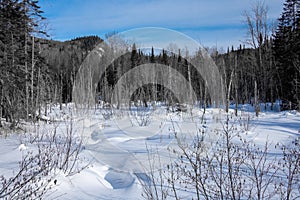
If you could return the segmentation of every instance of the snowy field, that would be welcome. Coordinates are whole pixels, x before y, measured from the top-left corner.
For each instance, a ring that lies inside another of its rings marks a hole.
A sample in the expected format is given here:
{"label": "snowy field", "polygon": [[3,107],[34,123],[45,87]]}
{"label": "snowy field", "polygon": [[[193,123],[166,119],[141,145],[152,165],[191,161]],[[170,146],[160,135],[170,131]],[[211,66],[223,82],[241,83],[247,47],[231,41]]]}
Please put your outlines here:
{"label": "snowy field", "polygon": [[[263,150],[267,141],[268,145],[268,155],[281,155],[283,151],[275,146],[282,145],[290,146],[300,135],[300,113],[293,111],[284,111],[280,112],[268,111],[263,112],[257,117],[250,106],[240,106],[237,117],[235,117],[233,107],[227,116],[224,110],[208,108],[203,116],[203,109],[196,108],[190,109],[186,112],[168,112],[166,107],[160,105],[141,111],[137,109],[130,112],[125,112],[96,109],[88,116],[71,114],[72,105],[64,105],[62,112],[55,106],[48,115],[43,117],[44,120],[35,125],[25,124],[26,135],[22,129],[10,134],[1,133],[0,146],[0,174],[7,178],[15,176],[18,171],[20,162],[28,152],[38,153],[37,143],[33,138],[41,138],[40,135],[45,135],[38,142],[45,142],[47,134],[53,135],[54,130],[59,135],[63,135],[71,130],[75,145],[79,144],[78,157],[73,157],[79,161],[73,169],[83,169],[78,173],[67,174],[67,170],[54,169],[48,174],[51,178],[48,184],[52,188],[45,193],[44,199],[145,199],[145,186],[151,182],[151,174],[159,174],[161,169],[167,169],[171,163],[178,163],[178,157],[171,153],[180,150],[178,143],[184,141],[186,146],[192,146],[195,138],[202,134],[204,145],[213,147],[220,138],[217,134],[223,132],[227,119],[234,130],[238,132],[238,138],[253,144]],[[184,199],[191,199],[196,196],[195,191],[181,188],[181,184],[177,184],[178,196]],[[171,187],[166,182],[162,187]],[[292,187],[299,189],[299,183]],[[54,153],[50,147],[49,154]],[[144,126],[140,126],[141,122],[145,122]],[[170,195],[170,199],[175,198],[174,195]],[[82,137],[82,144],[78,141]]]}

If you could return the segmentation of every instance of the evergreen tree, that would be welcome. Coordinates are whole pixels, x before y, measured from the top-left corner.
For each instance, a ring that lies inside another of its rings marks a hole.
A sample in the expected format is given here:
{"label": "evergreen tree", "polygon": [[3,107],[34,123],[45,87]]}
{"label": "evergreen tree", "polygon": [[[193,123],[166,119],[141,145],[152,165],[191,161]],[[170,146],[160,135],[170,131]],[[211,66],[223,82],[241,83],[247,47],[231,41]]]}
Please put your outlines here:
{"label": "evergreen tree", "polygon": [[[37,51],[34,45],[35,43],[34,34],[46,33],[39,28],[39,22],[45,18],[41,17],[43,13],[38,5],[38,1],[30,0],[17,1],[15,0],[2,0],[0,3],[0,47],[0,85],[1,97],[0,102],[1,104],[0,117],[4,116],[7,120],[11,122],[11,127],[15,127],[20,118],[25,118],[26,120],[30,113],[34,113],[35,104],[33,100],[37,93],[36,83],[41,77],[41,68],[38,66],[42,64],[41,58],[38,55]],[[29,106],[34,110],[29,111]],[[29,103],[29,99],[31,99],[30,106]]]}
{"label": "evergreen tree", "polygon": [[300,32],[299,28],[300,6],[300,0],[286,0],[284,4],[283,10],[280,18],[278,19],[279,23],[276,32],[274,36],[274,46],[273,44],[274,55],[276,59],[279,72],[282,89],[281,90],[281,97],[300,105],[300,90],[299,86],[300,72],[299,68],[300,46],[300,40],[299,36]]}
{"label": "evergreen tree", "polygon": [[154,49],[152,46],[151,51],[150,62],[153,63],[155,62]]}
{"label": "evergreen tree", "polygon": [[132,47],[131,55],[132,67],[134,67],[138,65],[138,55],[137,50],[135,42]]}

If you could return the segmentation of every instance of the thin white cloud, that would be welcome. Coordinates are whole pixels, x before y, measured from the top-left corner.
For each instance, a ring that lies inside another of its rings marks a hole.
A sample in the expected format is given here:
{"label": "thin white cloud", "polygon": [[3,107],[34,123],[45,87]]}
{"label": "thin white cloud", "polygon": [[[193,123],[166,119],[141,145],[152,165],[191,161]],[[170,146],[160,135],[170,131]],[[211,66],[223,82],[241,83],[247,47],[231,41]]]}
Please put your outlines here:
{"label": "thin white cloud", "polygon": [[[243,19],[242,10],[250,10],[254,0],[191,0],[187,1],[175,0],[146,0],[142,1],[134,0],[125,1],[117,0],[104,1],[92,0],[83,1],[79,0],[71,1],[55,1],[47,0],[48,8],[45,9],[46,14],[49,10],[49,21],[56,39],[60,39],[75,36],[91,34],[102,34],[113,31],[121,31],[133,28],[148,26],[163,27],[182,31],[185,33],[189,33],[193,32],[193,37],[198,30],[199,36],[203,38],[203,30],[211,31],[210,37],[210,41],[228,40],[225,36],[239,35],[237,30],[244,31],[241,26]],[[282,3],[278,1],[270,0],[265,0],[270,9],[270,18],[278,18],[281,11]],[[240,33],[239,41],[246,33]],[[235,33],[231,35],[226,33],[231,30]],[[217,35],[218,30],[224,38]],[[45,4],[46,0],[41,0],[42,5]],[[208,39],[209,34],[205,35]]]}

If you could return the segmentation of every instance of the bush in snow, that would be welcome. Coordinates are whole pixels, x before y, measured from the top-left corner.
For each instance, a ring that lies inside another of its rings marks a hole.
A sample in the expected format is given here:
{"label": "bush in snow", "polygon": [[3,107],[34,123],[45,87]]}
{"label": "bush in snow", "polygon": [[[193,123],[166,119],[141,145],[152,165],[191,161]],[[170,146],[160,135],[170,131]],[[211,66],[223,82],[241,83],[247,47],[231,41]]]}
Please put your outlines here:
{"label": "bush in snow", "polygon": [[[245,131],[244,126],[240,126],[239,120],[231,117],[227,115],[221,130],[216,129],[209,133],[204,129],[198,131],[192,142],[186,138],[181,138],[177,137],[177,142],[178,148],[170,149],[170,157],[176,155],[178,159],[159,169],[152,169],[147,173],[151,184],[145,184],[145,181],[141,180],[144,190],[143,197],[154,199],[215,199],[295,199],[300,198],[300,144],[298,138],[289,146],[278,144],[276,146],[282,148],[282,154],[270,154],[271,144],[267,142],[263,145],[258,145],[244,138],[241,133]],[[205,139],[212,136],[214,135],[213,141],[210,142]],[[153,162],[154,159],[148,159]]]}
{"label": "bush in snow", "polygon": [[27,148],[24,144],[19,145],[19,150],[22,151],[22,158],[19,164],[18,170],[10,177],[0,176],[0,198],[17,199],[33,199],[40,198],[46,195],[49,190],[56,184],[55,175],[59,172],[63,172],[66,176],[70,176],[86,168],[89,165],[78,155],[82,149],[82,141],[80,137],[76,137],[74,133],[72,119],[70,122],[65,124],[65,130],[58,131],[58,126],[55,126],[52,131],[46,130],[40,131],[39,127],[35,133],[23,138],[23,142],[30,144],[31,148]]}
{"label": "bush in snow", "polygon": [[25,156],[24,155],[19,163],[19,169],[15,172],[13,176],[8,178],[4,176],[0,176],[0,198],[11,199],[36,199],[40,198],[45,195],[48,189],[50,189],[50,183],[52,179],[51,172],[55,166],[54,162],[51,158],[52,153],[50,149],[50,148],[44,149],[40,154],[35,154],[32,152],[27,152]]}
{"label": "bush in snow", "polygon": [[139,102],[129,108],[131,117],[132,117],[132,122],[133,124],[137,123],[138,126],[148,126],[150,124],[151,118],[151,114],[152,108],[148,106],[145,106],[143,102],[139,101]]}
{"label": "bush in snow", "polygon": [[300,197],[300,137],[297,137],[289,146],[285,145],[281,145],[281,147],[283,154],[283,158],[278,162],[279,166],[280,181],[277,184],[278,189],[279,187],[281,199],[288,199],[286,200],[294,199],[299,199]]}

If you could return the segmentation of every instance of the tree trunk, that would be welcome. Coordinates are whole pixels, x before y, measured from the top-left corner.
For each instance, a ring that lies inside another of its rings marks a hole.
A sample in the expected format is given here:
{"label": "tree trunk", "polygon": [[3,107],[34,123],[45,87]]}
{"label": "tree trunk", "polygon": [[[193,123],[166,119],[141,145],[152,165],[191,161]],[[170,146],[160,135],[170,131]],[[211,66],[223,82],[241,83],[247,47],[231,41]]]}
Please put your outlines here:
{"label": "tree trunk", "polygon": [[28,80],[28,72],[27,57],[27,40],[26,42],[27,38],[26,40],[27,37],[25,35],[24,55],[25,53],[25,64],[24,62],[25,68],[25,88],[26,96],[25,94],[26,98],[26,114],[25,119],[28,120],[29,108],[29,95]]}
{"label": "tree trunk", "polygon": [[230,98],[231,88],[233,79],[234,69],[231,73],[229,84],[227,90],[226,106],[226,111],[228,114],[230,102]]}
{"label": "tree trunk", "polygon": [[207,94],[205,93],[207,93],[206,84],[207,84],[205,81],[204,88],[204,97],[203,104],[204,110],[203,111],[201,123],[204,123],[204,116],[206,112],[206,106],[207,108],[206,100],[207,96],[206,98]]}
{"label": "tree trunk", "polygon": [[40,100],[41,96],[40,91],[40,66],[38,69],[38,75],[37,80],[38,78],[37,83],[37,94],[35,104],[35,108],[38,108],[38,116],[41,116],[41,105]]}
{"label": "tree trunk", "polygon": [[62,102],[63,88],[62,73],[60,73],[60,77],[59,90],[59,100],[60,110],[62,110]]}
{"label": "tree trunk", "polygon": [[259,110],[258,95],[257,86],[257,82],[255,79],[254,85],[255,83],[254,92],[254,103],[255,109],[256,117],[258,117],[259,113],[260,108]]}
{"label": "tree trunk", "polygon": [[2,115],[3,109],[2,111],[3,101],[3,83],[1,79],[0,82],[1,91],[0,100],[0,127],[2,127]]}
{"label": "tree trunk", "polygon": [[235,65],[234,63],[235,68],[234,73],[234,79],[235,87],[234,85],[235,91],[235,116],[237,116],[238,112],[238,106],[239,102],[238,95],[238,85],[237,72],[236,74],[237,68],[237,53],[235,56],[235,63],[234,61]]}
{"label": "tree trunk", "polygon": [[31,115],[33,121],[35,118],[35,113],[34,98],[34,90],[33,86],[34,80],[34,65],[35,65],[34,61],[35,63],[34,58],[34,36],[32,36],[32,58],[31,62],[32,60],[31,67],[31,112],[32,110]]}

